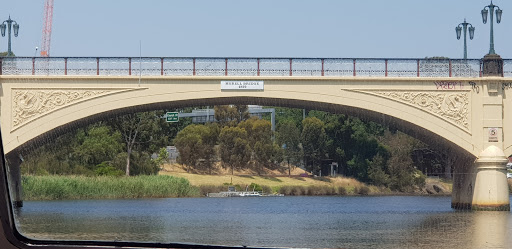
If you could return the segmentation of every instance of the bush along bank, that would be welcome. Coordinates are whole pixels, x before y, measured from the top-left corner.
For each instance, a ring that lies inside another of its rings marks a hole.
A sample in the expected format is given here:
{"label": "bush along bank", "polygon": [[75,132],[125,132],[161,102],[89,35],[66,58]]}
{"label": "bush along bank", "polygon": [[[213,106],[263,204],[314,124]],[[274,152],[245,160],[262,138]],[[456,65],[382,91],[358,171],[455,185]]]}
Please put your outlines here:
{"label": "bush along bank", "polygon": [[165,175],[146,175],[126,177],[117,177],[99,176],[95,177],[75,176],[22,176],[22,183],[24,200],[53,200],[76,199],[117,199],[140,198],[158,198],[181,197],[196,197],[200,196],[198,188],[191,185],[187,179],[183,178]]}

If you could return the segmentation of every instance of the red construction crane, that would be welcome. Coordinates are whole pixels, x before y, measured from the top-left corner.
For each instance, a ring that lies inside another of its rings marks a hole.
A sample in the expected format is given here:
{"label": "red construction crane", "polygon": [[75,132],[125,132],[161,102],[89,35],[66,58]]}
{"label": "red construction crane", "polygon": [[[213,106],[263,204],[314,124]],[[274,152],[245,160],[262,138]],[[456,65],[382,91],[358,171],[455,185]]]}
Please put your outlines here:
{"label": "red construction crane", "polygon": [[44,11],[44,24],[42,32],[41,49],[40,55],[43,57],[48,57],[50,54],[50,48],[51,34],[52,28],[53,6],[53,0],[45,0]]}

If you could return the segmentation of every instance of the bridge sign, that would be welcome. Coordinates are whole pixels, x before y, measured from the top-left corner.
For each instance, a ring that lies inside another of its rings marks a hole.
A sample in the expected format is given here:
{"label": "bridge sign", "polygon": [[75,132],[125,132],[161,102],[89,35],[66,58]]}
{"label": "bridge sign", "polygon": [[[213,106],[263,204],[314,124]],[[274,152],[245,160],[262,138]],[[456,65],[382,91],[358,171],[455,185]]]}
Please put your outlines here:
{"label": "bridge sign", "polygon": [[169,122],[179,122],[179,119],[178,112],[167,112],[166,115],[166,121]]}

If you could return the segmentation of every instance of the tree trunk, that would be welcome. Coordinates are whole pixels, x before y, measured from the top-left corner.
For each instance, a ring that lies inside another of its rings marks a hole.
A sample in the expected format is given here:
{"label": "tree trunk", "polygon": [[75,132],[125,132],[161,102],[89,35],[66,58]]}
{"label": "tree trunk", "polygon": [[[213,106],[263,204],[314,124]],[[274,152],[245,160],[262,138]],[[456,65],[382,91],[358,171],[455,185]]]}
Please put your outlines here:
{"label": "tree trunk", "polygon": [[131,149],[128,149],[127,152],[126,164],[126,168],[125,173],[126,171],[126,176],[129,176],[130,174],[130,161],[131,151],[132,153]]}
{"label": "tree trunk", "polygon": [[289,177],[291,177],[291,168],[290,164],[289,159],[287,161],[288,165]]}

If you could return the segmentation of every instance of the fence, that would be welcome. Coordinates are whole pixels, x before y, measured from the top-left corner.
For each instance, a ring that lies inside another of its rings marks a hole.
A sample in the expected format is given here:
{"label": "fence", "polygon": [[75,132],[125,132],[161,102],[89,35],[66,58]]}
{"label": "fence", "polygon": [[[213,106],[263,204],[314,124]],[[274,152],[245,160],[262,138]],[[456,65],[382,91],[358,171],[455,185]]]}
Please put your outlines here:
{"label": "fence", "polygon": [[[482,60],[476,59],[382,59],[368,59],[360,58],[356,59],[340,58],[181,58],[167,57],[163,58],[155,57],[0,57],[0,75],[92,75],[115,76],[242,76],[314,76],[381,77],[482,77]],[[512,60],[506,59],[503,66],[503,77],[512,77]]]}

